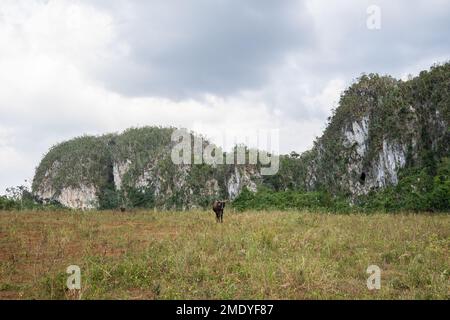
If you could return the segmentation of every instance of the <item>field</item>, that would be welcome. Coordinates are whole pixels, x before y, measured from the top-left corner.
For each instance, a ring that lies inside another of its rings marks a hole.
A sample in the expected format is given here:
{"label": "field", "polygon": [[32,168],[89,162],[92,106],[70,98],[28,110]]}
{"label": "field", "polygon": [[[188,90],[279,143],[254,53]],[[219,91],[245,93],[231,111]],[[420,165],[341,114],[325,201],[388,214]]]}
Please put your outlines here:
{"label": "field", "polygon": [[[303,212],[256,212],[234,213],[226,210],[223,224],[217,224],[212,212],[199,211],[181,212],[156,212],[152,210],[131,212],[0,212],[0,299],[322,299],[450,299],[450,215],[408,214],[337,215]],[[66,290],[66,267],[77,264],[81,269],[81,290]],[[381,290],[368,290],[366,269],[370,264],[381,267]]]}

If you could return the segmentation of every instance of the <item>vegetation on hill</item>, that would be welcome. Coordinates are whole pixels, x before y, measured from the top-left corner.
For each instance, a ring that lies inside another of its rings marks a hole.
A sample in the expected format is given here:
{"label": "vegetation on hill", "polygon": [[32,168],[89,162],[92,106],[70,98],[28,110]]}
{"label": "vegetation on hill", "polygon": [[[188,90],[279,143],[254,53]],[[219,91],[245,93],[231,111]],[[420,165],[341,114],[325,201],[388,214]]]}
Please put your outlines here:
{"label": "vegetation on hill", "polygon": [[[342,94],[339,105],[329,118],[324,134],[315,141],[312,149],[301,154],[294,153],[280,156],[280,171],[274,176],[257,176],[259,166],[201,165],[180,166],[172,163],[170,155],[173,144],[170,138],[174,128],[151,127],[131,128],[120,134],[110,134],[96,137],[84,136],[61,143],[51,148],[36,170],[32,190],[55,200],[66,189],[93,185],[98,201],[97,209],[113,209],[118,207],[180,209],[209,206],[215,198],[230,198],[230,190],[246,190],[244,185],[230,186],[230,182],[246,179],[259,188],[255,195],[245,191],[233,202],[237,209],[299,209],[303,208],[340,211],[363,210],[384,210],[449,211],[449,196],[448,160],[450,148],[450,63],[446,63],[422,72],[417,77],[404,81],[375,74],[363,75]],[[13,205],[2,199],[5,208]]]}
{"label": "vegetation on hill", "polygon": [[[312,191],[311,198],[317,197],[317,192],[322,194],[320,203],[313,206],[332,210],[335,206],[340,210],[373,210],[396,211],[400,210],[431,211],[450,211],[449,192],[448,160],[450,148],[450,63],[433,66],[430,71],[422,71],[419,76],[407,81],[401,81],[375,74],[363,75],[342,94],[338,108],[334,110],[324,134],[315,141],[313,149],[299,155],[294,152],[281,157],[281,166],[278,175],[264,178],[264,185],[273,191],[262,190],[245,201],[249,194],[244,194],[236,200],[238,207],[260,209],[273,206],[279,209],[298,207],[291,197],[310,197],[305,195]],[[405,150],[405,167],[398,170],[398,183],[378,188],[376,175],[385,174],[379,167],[380,156],[385,150],[387,143]],[[346,147],[344,131],[353,132],[352,124],[362,120],[365,116],[368,122],[368,135],[365,143]],[[374,186],[367,195],[353,195],[350,189],[353,182],[353,189],[364,186],[364,180],[371,173]],[[364,155],[358,154],[356,147],[364,147]],[[287,203],[280,203],[286,198]],[[308,209],[314,204],[307,204]]]}
{"label": "vegetation on hill", "polygon": [[[66,195],[75,192],[71,188],[80,189],[86,186],[94,188],[98,203],[95,207],[102,209],[112,209],[121,207],[132,208],[147,208],[184,209],[192,207],[207,207],[217,198],[228,198],[229,179],[238,174],[253,174],[259,165],[212,165],[208,164],[178,165],[174,164],[171,158],[172,148],[176,142],[170,141],[174,128],[150,127],[130,128],[120,134],[109,134],[101,136],[85,136],[66,141],[51,148],[37,168],[32,187],[33,192],[46,200],[57,200],[65,189]],[[191,144],[202,137],[191,134]],[[209,143],[203,138],[203,146]],[[257,180],[258,176],[252,176],[252,180]],[[194,163],[194,153],[190,159]],[[236,178],[238,186],[240,181]],[[249,150],[245,148],[247,155]],[[224,158],[228,155],[223,153]]]}
{"label": "vegetation on hill", "polygon": [[[406,167],[419,169],[427,167],[435,169],[443,157],[448,157],[450,150],[450,63],[433,66],[430,71],[422,71],[419,76],[407,81],[396,80],[391,77],[375,74],[363,75],[342,94],[338,107],[329,118],[324,134],[315,141],[312,149],[300,155],[286,155],[282,157],[279,175],[265,178],[265,184],[274,190],[295,190],[306,191],[325,190],[332,194],[347,197],[351,196],[349,189],[350,182],[359,180],[361,173],[377,166],[378,156],[383,150],[383,142],[386,141],[393,145],[398,145],[406,150]],[[343,131],[348,130],[352,132],[352,123],[360,121],[365,116],[368,120],[368,135],[365,148],[367,150],[363,156],[357,154],[355,149],[358,145],[345,147]],[[350,169],[356,162],[360,171]],[[436,172],[431,172],[432,177]]]}
{"label": "vegetation on hill", "polygon": [[51,147],[40,163],[36,170],[32,186],[33,191],[37,189],[42,184],[49,180],[53,189],[59,191],[65,187],[78,187],[82,184],[94,184],[102,187],[107,186],[109,178],[109,170],[111,166],[110,153],[108,146],[113,139],[113,135],[107,135],[99,137],[89,136],[86,135],[63,142]]}
{"label": "vegetation on hill", "polygon": [[350,203],[348,199],[342,196],[331,195],[325,191],[318,191],[310,192],[302,190],[275,191],[267,188],[260,188],[255,194],[245,189],[233,202],[233,207],[239,211],[250,210],[298,210],[307,209],[311,211],[346,213],[355,212],[393,212],[404,211],[427,212],[448,212],[450,208],[450,163],[449,158],[443,158],[434,175],[431,168],[414,168],[404,169],[400,171],[399,183],[395,186],[391,186],[379,191],[374,191],[365,196],[359,197],[354,203]]}
{"label": "vegetation on hill", "polygon": [[401,170],[399,183],[395,186],[391,186],[381,191],[372,193],[360,199],[358,204],[364,209],[369,210],[400,211],[400,210],[413,211],[426,211],[431,212],[446,211],[450,211],[450,163],[449,158],[444,158],[438,166],[434,175],[432,169],[427,167],[423,168],[413,168]]}

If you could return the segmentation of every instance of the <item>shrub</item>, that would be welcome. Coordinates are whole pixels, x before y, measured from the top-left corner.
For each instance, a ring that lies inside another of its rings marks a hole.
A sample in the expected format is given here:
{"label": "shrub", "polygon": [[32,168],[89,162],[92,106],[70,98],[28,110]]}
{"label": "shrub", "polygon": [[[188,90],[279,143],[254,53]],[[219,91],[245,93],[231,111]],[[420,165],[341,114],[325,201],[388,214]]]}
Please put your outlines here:
{"label": "shrub", "polygon": [[12,210],[19,209],[20,207],[20,205],[15,201],[11,199],[9,199],[5,196],[0,196],[0,210]]}
{"label": "shrub", "polygon": [[[450,168],[450,162],[448,158],[443,158],[435,170],[429,167],[424,167],[420,169],[405,169],[400,172],[398,185],[387,188],[378,192],[373,192],[360,200],[360,206],[367,210],[381,210],[389,212],[402,210],[421,211],[450,211],[449,201],[450,197],[450,182],[449,178]],[[432,171],[436,171],[436,175],[432,175]]]}
{"label": "shrub", "polygon": [[245,188],[237,198],[233,202],[233,207],[238,210],[241,211],[249,209],[260,210],[269,210],[273,209],[277,210],[302,209],[307,209],[312,211],[321,210],[340,212],[349,211],[350,209],[347,201],[340,197],[332,196],[325,192],[321,191],[312,192],[294,191],[273,191],[262,187],[258,192],[254,193]]}

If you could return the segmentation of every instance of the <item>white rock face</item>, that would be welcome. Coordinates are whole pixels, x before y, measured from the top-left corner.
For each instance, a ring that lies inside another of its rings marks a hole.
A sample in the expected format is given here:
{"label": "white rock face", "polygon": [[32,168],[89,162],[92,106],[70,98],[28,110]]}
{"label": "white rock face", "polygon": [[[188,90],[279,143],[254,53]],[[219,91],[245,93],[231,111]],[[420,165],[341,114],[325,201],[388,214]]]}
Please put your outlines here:
{"label": "white rock face", "polygon": [[227,189],[229,197],[229,198],[233,200],[234,199],[238,196],[240,189],[240,174],[238,170],[236,170],[234,175],[232,175],[228,181],[227,185]]}
{"label": "white rock face", "polygon": [[[344,131],[344,147],[349,148],[356,146],[355,153],[351,154],[348,162],[346,177],[343,182],[348,184],[349,191],[354,195],[361,195],[366,194],[371,190],[397,184],[398,182],[398,170],[406,165],[406,147],[394,142],[384,139],[382,143],[382,148],[377,156],[367,165],[363,168],[363,164],[367,153],[369,132],[369,117],[365,116],[361,120],[353,122],[348,130]],[[364,174],[365,178],[363,182],[360,177]]]}
{"label": "white rock face", "polygon": [[362,157],[365,153],[367,148],[367,142],[369,131],[369,117],[365,116],[360,121],[356,121],[352,123],[351,130],[345,131],[344,133],[346,140],[344,140],[344,146],[348,148],[356,144],[356,150],[358,155]]}
{"label": "white rock face", "polygon": [[45,202],[55,200],[67,207],[75,209],[80,209],[85,210],[94,209],[98,207],[97,189],[93,186],[82,185],[81,187],[64,187],[59,194],[53,187],[52,180],[56,175],[60,165],[60,161],[55,161],[50,168],[45,174],[43,180],[35,194]]}
{"label": "white rock face", "polygon": [[234,200],[240,193],[244,187],[247,187],[250,191],[255,192],[257,191],[257,187],[255,183],[251,179],[251,177],[254,173],[247,172],[246,170],[241,171],[235,166],[235,172],[232,174],[227,183],[227,188],[229,199]]}
{"label": "white rock face", "polygon": [[113,165],[113,171],[114,183],[117,190],[121,190],[123,176],[126,174],[130,166],[131,162],[128,158],[125,162],[115,163]]}
{"label": "white rock face", "polygon": [[[364,184],[362,184],[358,178],[363,171],[362,165],[362,161],[359,161],[355,162],[350,162],[347,167],[348,175],[347,174],[348,185],[349,189],[353,196],[354,195],[360,195],[367,194],[370,190],[372,188],[372,184],[369,177],[366,180]],[[353,180],[351,173],[354,173]]]}
{"label": "white rock face", "polygon": [[153,176],[152,171],[151,169],[145,169],[143,173],[138,177],[135,183],[135,187],[138,188],[146,187],[150,185]]}
{"label": "white rock face", "polygon": [[356,154],[352,154],[347,166],[347,174],[345,180],[348,184],[348,188],[353,195],[360,195],[368,193],[371,187],[369,180],[364,185],[357,179],[353,176],[359,176],[363,171],[363,160],[367,150],[367,142],[369,135],[369,116],[364,116],[361,120],[353,122],[348,130],[344,131],[344,137],[343,146],[347,148],[351,148],[355,146]]}
{"label": "white rock face", "polygon": [[50,184],[42,184],[41,187],[37,193],[36,193],[39,198],[44,199],[52,199],[56,191],[53,188]]}
{"label": "white rock face", "polygon": [[351,161],[348,166],[348,173],[353,172],[357,175],[364,173],[367,176],[363,184],[359,180],[349,179],[349,190],[354,195],[361,195],[366,194],[371,190],[379,188],[383,188],[389,185],[396,185],[398,182],[398,172],[406,163],[406,152],[405,147],[397,143],[391,143],[386,140],[383,140],[382,148],[371,167],[367,168],[362,168],[362,161]]}
{"label": "white rock face", "polygon": [[[190,173],[190,166],[186,165],[177,167],[175,174],[172,181],[167,181],[159,172],[157,167],[158,161],[156,160],[153,162],[149,163],[147,167],[140,176],[138,176],[133,185],[137,188],[143,188],[152,187],[154,190],[154,196],[157,197],[164,193],[167,197],[168,196],[172,195],[174,191],[183,189],[187,183],[188,178]],[[190,189],[186,190],[191,194],[194,192]],[[168,186],[166,190],[164,186]]]}
{"label": "white rock face", "polygon": [[85,210],[94,209],[98,207],[98,200],[95,187],[82,185],[81,187],[77,188],[67,187],[62,189],[60,194],[56,199],[63,205],[72,208]]}
{"label": "white rock face", "polygon": [[398,182],[398,178],[397,174],[399,169],[405,166],[406,162],[406,151],[401,145],[397,144],[391,144],[384,140],[383,141],[383,147],[382,152],[379,153],[378,161],[375,166],[376,174],[376,178],[377,186],[382,187],[392,184],[396,185]]}
{"label": "white rock face", "polygon": [[40,187],[37,193],[38,196],[43,199],[52,199],[56,191],[52,186],[51,180],[56,176],[57,171],[60,166],[60,162],[59,161],[55,161],[50,168],[46,171],[44,175],[43,182]]}

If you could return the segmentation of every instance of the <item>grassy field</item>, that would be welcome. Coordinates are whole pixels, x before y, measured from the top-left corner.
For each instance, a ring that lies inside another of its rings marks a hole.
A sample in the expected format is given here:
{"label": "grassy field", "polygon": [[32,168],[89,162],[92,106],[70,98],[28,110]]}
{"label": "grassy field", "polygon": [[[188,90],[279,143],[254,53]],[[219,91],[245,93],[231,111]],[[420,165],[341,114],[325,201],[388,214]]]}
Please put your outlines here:
{"label": "grassy field", "polygon": [[[216,224],[213,213],[204,211],[174,212],[139,211],[130,213],[102,212],[0,212],[0,299],[257,299],[381,299],[450,299],[450,215],[411,214],[337,215],[302,212],[263,212],[225,213],[224,224]],[[66,268],[70,265],[80,265],[82,287],[80,291],[66,291]],[[366,268],[374,263],[382,269],[380,290],[368,290]]]}

